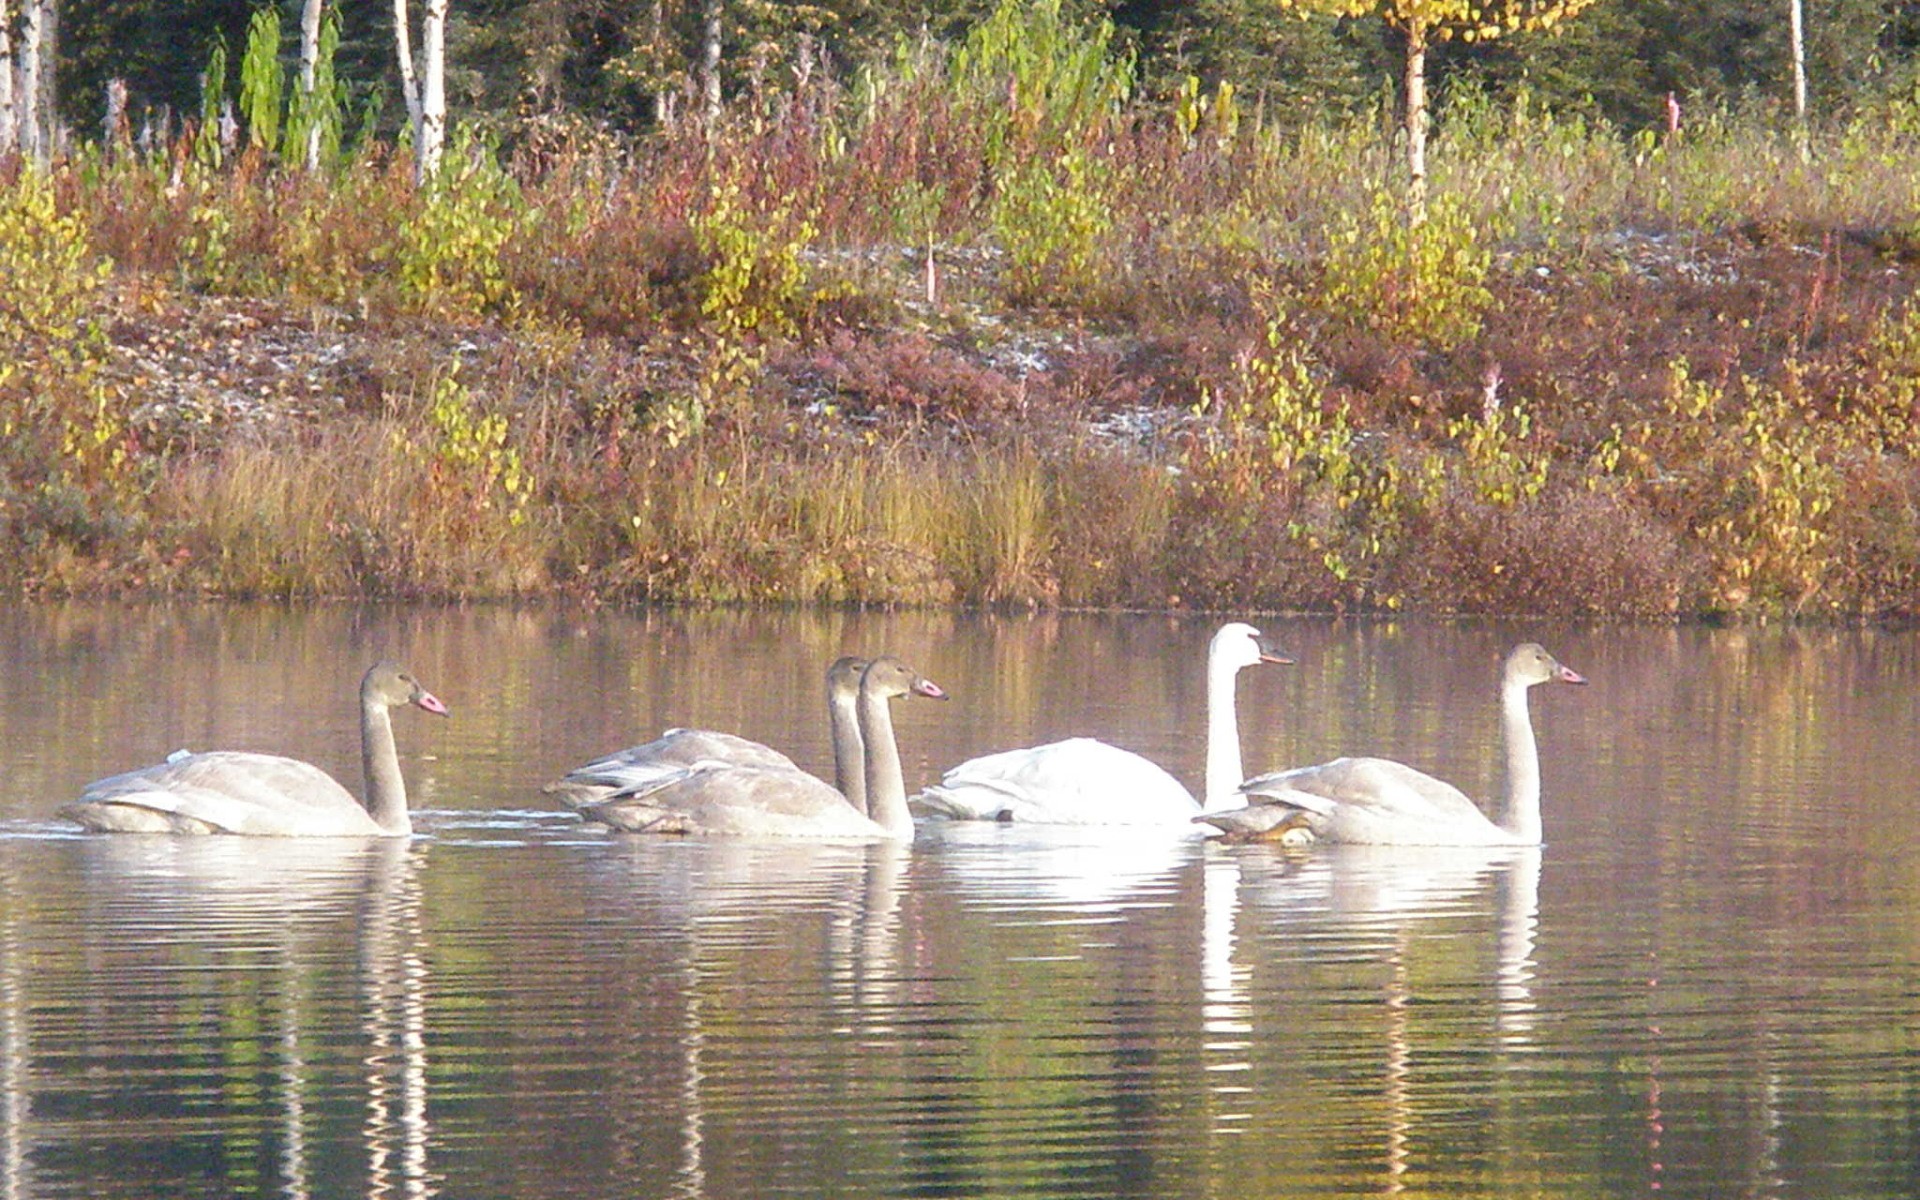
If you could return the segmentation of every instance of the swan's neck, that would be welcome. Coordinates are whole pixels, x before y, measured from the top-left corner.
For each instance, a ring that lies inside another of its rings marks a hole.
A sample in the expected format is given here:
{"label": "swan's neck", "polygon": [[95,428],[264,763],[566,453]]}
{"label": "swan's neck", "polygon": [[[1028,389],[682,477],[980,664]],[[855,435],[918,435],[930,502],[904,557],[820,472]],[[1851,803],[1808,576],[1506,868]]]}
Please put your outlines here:
{"label": "swan's neck", "polygon": [[1527,683],[1508,678],[1503,682],[1501,704],[1502,733],[1506,756],[1507,804],[1501,826],[1517,843],[1531,845],[1542,841],[1540,769],[1536,741],[1529,714]]}
{"label": "swan's neck", "polygon": [[1244,806],[1245,798],[1237,789],[1245,779],[1236,710],[1236,686],[1237,668],[1219,655],[1210,655],[1208,667],[1205,793],[1202,804],[1209,809]]}
{"label": "swan's neck", "polygon": [[865,786],[868,816],[890,835],[901,838],[912,838],[913,824],[906,797],[902,768],[894,736],[889,705],[886,696],[863,690],[858,700],[858,726],[864,745]]}
{"label": "swan's neck", "polygon": [[857,812],[868,814],[867,790],[862,737],[856,710],[857,698],[855,694],[830,691],[828,698],[835,771],[835,785]]}
{"label": "swan's neck", "polygon": [[394,834],[410,834],[411,828],[405,785],[399,763],[388,707],[374,700],[363,698],[361,705],[362,756],[365,785],[365,803],[370,816],[383,831]]}

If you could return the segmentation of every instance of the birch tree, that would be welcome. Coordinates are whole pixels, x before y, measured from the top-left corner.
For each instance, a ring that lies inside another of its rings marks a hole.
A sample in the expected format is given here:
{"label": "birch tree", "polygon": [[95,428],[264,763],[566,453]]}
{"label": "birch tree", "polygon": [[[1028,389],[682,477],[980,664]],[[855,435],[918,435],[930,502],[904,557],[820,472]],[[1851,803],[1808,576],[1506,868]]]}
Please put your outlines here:
{"label": "birch tree", "polygon": [[[301,95],[309,113],[318,112],[317,82],[316,77],[324,0],[303,0],[299,68],[299,86]],[[306,145],[304,149],[305,168],[311,173],[319,169],[322,138],[321,124],[317,120],[310,122],[306,132]]]}
{"label": "birch tree", "polygon": [[1376,14],[1405,40],[1402,80],[1402,125],[1409,178],[1408,211],[1414,221],[1423,219],[1427,178],[1426,149],[1428,136],[1427,57],[1434,45],[1453,40],[1480,42],[1523,30],[1549,30],[1591,5],[1595,0],[1275,0],[1282,9],[1354,17]]}
{"label": "birch tree", "polygon": [[0,155],[11,152],[17,144],[17,128],[15,98],[15,57],[12,37],[13,11],[11,0],[0,0]]}
{"label": "birch tree", "polygon": [[717,124],[722,112],[722,95],[720,71],[723,33],[723,0],[704,0],[698,76],[703,96],[703,116],[709,128]]}
{"label": "birch tree", "polygon": [[1803,0],[1789,0],[1789,17],[1791,48],[1793,96],[1796,138],[1801,156],[1805,158],[1809,152],[1807,117],[1808,108],[1804,10]]}
{"label": "birch tree", "polygon": [[425,183],[437,170],[445,137],[446,113],[445,88],[445,28],[448,0],[425,0],[422,30],[422,61],[416,69],[412,48],[407,0],[394,0],[396,43],[404,96],[415,147],[416,182]]}
{"label": "birch tree", "polygon": [[14,97],[15,146],[30,159],[44,163],[47,158],[47,147],[41,120],[42,76],[42,56],[52,0],[23,0],[15,74]]}

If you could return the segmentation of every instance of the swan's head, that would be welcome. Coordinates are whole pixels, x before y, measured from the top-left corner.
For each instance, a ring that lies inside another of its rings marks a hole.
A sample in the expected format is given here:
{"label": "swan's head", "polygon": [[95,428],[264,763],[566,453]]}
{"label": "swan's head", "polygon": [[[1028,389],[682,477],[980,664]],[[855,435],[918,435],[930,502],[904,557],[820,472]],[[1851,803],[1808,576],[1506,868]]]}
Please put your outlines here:
{"label": "swan's head", "polygon": [[826,677],[829,698],[849,699],[858,693],[863,675],[869,664],[865,658],[849,655],[837,659],[828,669]]}
{"label": "swan's head", "polygon": [[1254,627],[1242,622],[1232,622],[1222,626],[1215,634],[1211,644],[1210,659],[1213,663],[1236,670],[1261,663],[1291,664],[1294,660],[1281,652],[1273,641]]}
{"label": "swan's head", "polygon": [[918,674],[915,670],[900,660],[890,656],[884,656],[869,663],[862,675],[861,690],[863,694],[872,694],[884,698],[908,695],[917,695],[940,700],[948,699],[949,695],[935,683]]}
{"label": "swan's head", "polygon": [[1506,659],[1505,673],[1507,678],[1528,687],[1543,683],[1556,682],[1585,685],[1587,679],[1563,665],[1537,643],[1525,643],[1515,648]]}
{"label": "swan's head", "polygon": [[411,704],[427,712],[443,716],[451,715],[446,705],[421,685],[404,666],[390,660],[384,660],[371,667],[363,678],[361,689],[362,701],[388,708],[398,707]]}

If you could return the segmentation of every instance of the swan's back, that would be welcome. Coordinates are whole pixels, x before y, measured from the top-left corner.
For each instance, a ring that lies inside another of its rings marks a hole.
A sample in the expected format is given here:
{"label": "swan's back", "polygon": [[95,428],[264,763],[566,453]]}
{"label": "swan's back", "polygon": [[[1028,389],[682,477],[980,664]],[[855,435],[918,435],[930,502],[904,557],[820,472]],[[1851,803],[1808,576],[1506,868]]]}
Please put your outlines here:
{"label": "swan's back", "polygon": [[867,838],[885,836],[885,830],[864,814],[857,812],[837,789],[798,769],[760,768],[713,760],[687,766],[674,773],[659,771],[645,788],[578,807],[582,816],[625,831],[664,834],[798,838]]}
{"label": "swan's back", "polygon": [[671,782],[700,764],[727,764],[754,769],[799,771],[797,765],[787,756],[763,744],[727,733],[677,727],[648,743],[622,750],[569,771],[564,777],[543,787],[543,791],[580,810]]}
{"label": "swan's back", "polygon": [[1396,761],[1369,757],[1345,757],[1323,764],[1262,775],[1246,781],[1241,788],[1255,806],[1284,805],[1303,812],[1315,836],[1323,840],[1367,844],[1495,845],[1514,841],[1467,796],[1454,786]]}
{"label": "swan's back", "polygon": [[1075,738],[1039,746],[990,754],[961,763],[915,797],[915,805],[926,814],[952,819],[1086,825],[1189,823],[1200,805],[1180,782],[1151,760],[1092,738]]}
{"label": "swan's back", "polygon": [[365,836],[383,832],[352,794],[325,772],[308,763],[280,756],[240,752],[211,752],[178,756],[161,764],[101,779],[89,784],[78,800],[62,809],[62,815],[91,830],[107,832],[220,833],[266,836]]}

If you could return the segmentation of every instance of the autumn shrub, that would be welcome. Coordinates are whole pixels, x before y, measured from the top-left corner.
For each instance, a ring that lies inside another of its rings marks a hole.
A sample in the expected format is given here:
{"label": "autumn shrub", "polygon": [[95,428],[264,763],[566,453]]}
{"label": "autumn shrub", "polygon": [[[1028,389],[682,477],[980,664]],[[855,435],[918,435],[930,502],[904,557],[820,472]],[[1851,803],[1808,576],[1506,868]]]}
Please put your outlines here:
{"label": "autumn shrub", "polygon": [[1409,221],[1401,198],[1385,188],[1375,188],[1366,211],[1335,215],[1328,228],[1326,252],[1318,285],[1301,299],[1333,318],[1368,328],[1387,338],[1446,351],[1478,336],[1485,313],[1493,298],[1485,283],[1492,264],[1492,231],[1458,197],[1441,193],[1428,202],[1424,221]]}
{"label": "autumn shrub", "polygon": [[280,275],[279,288],[288,295],[311,301],[344,306],[364,300],[381,312],[403,307],[401,283],[390,268],[397,233],[390,216],[406,211],[414,202],[410,166],[402,156],[372,153],[356,157],[331,174],[290,176],[282,186],[282,210],[271,253]]}
{"label": "autumn shrub", "polygon": [[833,411],[863,416],[921,419],[977,427],[1001,417],[1020,392],[1016,381],[954,348],[918,332],[865,337],[837,330],[818,346],[781,366],[796,389]]}
{"label": "autumn shrub", "polygon": [[126,405],[103,375],[106,346],[101,307],[111,265],[91,244],[87,223],[78,212],[61,209],[51,179],[33,167],[17,167],[10,177],[0,176],[0,279],[6,279],[5,300],[0,302],[0,527],[10,534],[9,543],[31,551],[71,544],[86,549],[126,535],[137,523],[129,510],[143,481],[128,434]]}
{"label": "autumn shrub", "polygon": [[1425,611],[1654,618],[1670,616],[1698,598],[1701,566],[1673,531],[1624,491],[1551,490],[1510,504],[1492,502],[1472,486],[1456,482],[1445,485],[1423,509],[1405,555],[1389,566],[1392,586],[1407,598],[1408,605]]}
{"label": "autumn shrub", "polygon": [[987,191],[986,129],[948,85],[947,62],[922,43],[906,43],[890,58],[861,69],[844,124],[828,157],[829,184],[822,190],[820,224],[827,237],[852,244],[898,244],[921,248],[971,237],[980,197]]}
{"label": "autumn shrub", "polygon": [[434,177],[427,182],[397,225],[393,254],[405,294],[425,313],[480,314],[498,309],[508,298],[508,285],[501,253],[514,238],[528,232],[531,216],[516,181],[505,171],[495,146],[477,131],[463,126],[450,138]]}
{"label": "autumn shrub", "polygon": [[716,176],[702,202],[690,218],[691,230],[706,266],[699,279],[700,311],[723,339],[752,334],[782,335],[794,333],[810,299],[804,255],[818,233],[811,197],[767,193],[736,172]]}

